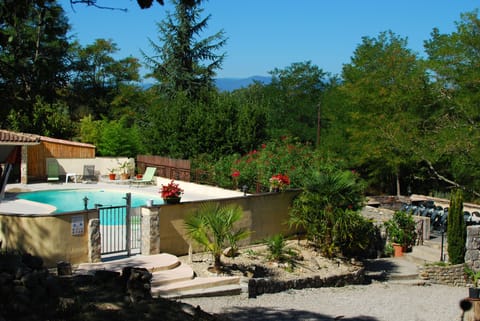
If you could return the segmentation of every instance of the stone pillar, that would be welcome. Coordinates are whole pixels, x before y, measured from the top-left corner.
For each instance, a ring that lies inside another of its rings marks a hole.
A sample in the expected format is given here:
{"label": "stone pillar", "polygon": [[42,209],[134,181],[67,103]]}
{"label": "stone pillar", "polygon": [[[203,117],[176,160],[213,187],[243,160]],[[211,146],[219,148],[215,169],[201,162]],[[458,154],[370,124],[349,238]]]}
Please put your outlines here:
{"label": "stone pillar", "polygon": [[141,220],[142,241],[141,244],[141,254],[145,255],[160,254],[160,239],[159,230],[160,232],[159,223],[159,207],[142,207],[141,212],[142,219]]}
{"label": "stone pillar", "polygon": [[480,226],[475,225],[473,226],[468,226],[467,228],[466,249],[465,258],[465,262],[471,263],[472,268],[476,271],[480,269]]}
{"label": "stone pillar", "polygon": [[88,252],[90,263],[101,262],[101,241],[100,224],[100,220],[97,218],[93,219],[89,219],[88,224]]}
{"label": "stone pillar", "polygon": [[23,184],[27,184],[28,182],[28,165],[27,167],[28,161],[28,147],[27,145],[23,145],[21,148],[21,155],[20,174],[20,183]]}

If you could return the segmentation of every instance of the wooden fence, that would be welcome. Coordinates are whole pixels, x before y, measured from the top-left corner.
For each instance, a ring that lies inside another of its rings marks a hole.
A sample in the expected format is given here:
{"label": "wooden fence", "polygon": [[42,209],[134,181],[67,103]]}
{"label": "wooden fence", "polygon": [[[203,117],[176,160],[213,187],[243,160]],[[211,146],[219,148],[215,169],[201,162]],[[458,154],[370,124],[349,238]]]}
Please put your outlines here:
{"label": "wooden fence", "polygon": [[188,181],[191,179],[190,174],[191,167],[190,160],[175,159],[166,157],[151,155],[137,155],[136,164],[137,162],[137,167],[140,173],[144,172],[146,167],[153,167],[157,168],[156,175],[159,176],[177,180]]}
{"label": "wooden fence", "polygon": [[[155,175],[172,179],[185,181],[216,186],[217,185],[212,174],[206,171],[198,169],[192,171],[190,160],[175,159],[161,156],[141,155],[137,155],[136,163],[139,173],[144,173],[146,167],[155,167],[157,170]],[[248,186],[246,187],[249,193],[263,193],[269,191],[269,186],[262,185],[260,182],[256,182],[255,186]],[[239,189],[243,190],[242,185]]]}

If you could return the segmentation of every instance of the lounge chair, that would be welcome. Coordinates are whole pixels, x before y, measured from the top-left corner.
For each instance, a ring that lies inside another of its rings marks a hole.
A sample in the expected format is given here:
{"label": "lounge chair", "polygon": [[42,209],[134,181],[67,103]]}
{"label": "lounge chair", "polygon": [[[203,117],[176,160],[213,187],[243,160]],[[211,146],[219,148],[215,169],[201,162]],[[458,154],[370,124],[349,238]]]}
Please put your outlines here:
{"label": "lounge chair", "polygon": [[141,179],[133,179],[132,178],[131,183],[140,185],[143,184],[151,184],[153,183],[153,179],[156,171],[156,168],[154,167],[147,167]]}
{"label": "lounge chair", "polygon": [[47,181],[50,182],[59,181],[59,167],[56,161],[52,160],[47,160]]}
{"label": "lounge chair", "polygon": [[82,180],[84,182],[91,182],[95,180],[96,180],[95,171],[95,165],[84,165]]}

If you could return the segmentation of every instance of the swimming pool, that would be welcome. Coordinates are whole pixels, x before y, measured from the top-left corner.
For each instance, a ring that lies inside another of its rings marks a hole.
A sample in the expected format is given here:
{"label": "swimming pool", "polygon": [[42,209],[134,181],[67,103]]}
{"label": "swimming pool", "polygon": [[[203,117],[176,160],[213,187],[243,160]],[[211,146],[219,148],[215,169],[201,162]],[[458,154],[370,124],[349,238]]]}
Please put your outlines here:
{"label": "swimming pool", "polygon": [[[103,189],[70,189],[66,190],[50,190],[20,193],[19,193],[16,198],[47,204],[57,207],[53,213],[60,213],[84,210],[85,208],[84,198],[88,198],[87,207],[89,209],[94,209],[96,204],[104,206],[120,206],[126,204],[124,198],[127,192],[123,191]],[[153,204],[164,204],[162,199],[151,194],[139,193],[131,193],[131,207],[138,207],[146,205],[148,200],[153,200]]]}

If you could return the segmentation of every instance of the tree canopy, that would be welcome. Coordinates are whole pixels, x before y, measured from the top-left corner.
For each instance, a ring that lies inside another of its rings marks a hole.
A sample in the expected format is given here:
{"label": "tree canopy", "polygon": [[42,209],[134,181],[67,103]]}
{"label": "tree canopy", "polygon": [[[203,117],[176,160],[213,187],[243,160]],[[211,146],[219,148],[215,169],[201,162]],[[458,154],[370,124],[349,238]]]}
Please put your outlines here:
{"label": "tree canopy", "polygon": [[[151,42],[155,49],[155,56],[144,57],[156,82],[150,89],[139,84],[141,61],[133,57],[115,58],[119,48],[112,39],[96,39],[84,46],[66,36],[70,26],[61,6],[53,0],[0,1],[0,98],[2,105],[0,121],[2,128],[92,143],[97,146],[99,155],[114,156],[142,153],[191,159],[196,169],[211,171],[216,183],[223,186],[267,184],[269,177],[279,172],[291,174],[292,184],[296,187],[306,168],[329,162],[353,171],[368,181],[367,193],[404,193],[408,190],[416,193],[449,192],[452,187],[464,189],[466,199],[479,196],[480,182],[480,151],[479,104],[480,22],[477,11],[462,14],[454,32],[444,34],[435,28],[425,43],[426,57],[422,58],[408,47],[408,40],[390,31],[363,37],[339,76],[332,76],[310,61],[296,62],[272,69],[270,83],[257,83],[227,93],[216,88],[214,80],[225,56],[221,51],[227,39],[223,31],[204,37],[203,33],[211,16],[203,15],[202,0],[174,0],[175,8],[158,26],[159,43]],[[99,8],[105,3],[100,0],[71,0],[72,5],[83,4]],[[163,1],[137,1],[141,8],[163,5]],[[231,175],[235,168],[242,174],[236,180]]]}

